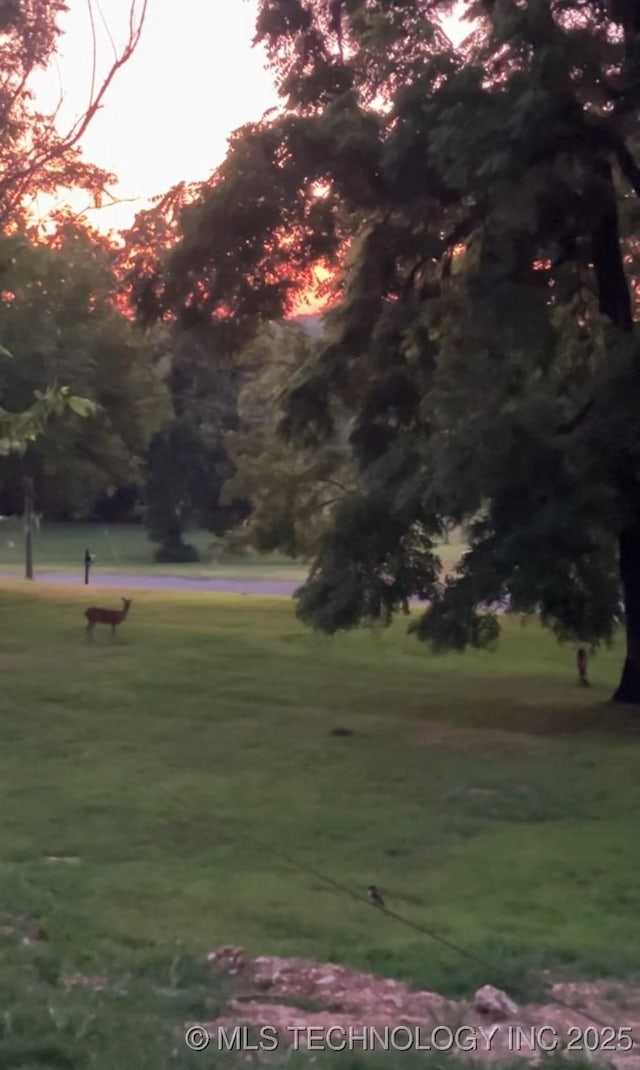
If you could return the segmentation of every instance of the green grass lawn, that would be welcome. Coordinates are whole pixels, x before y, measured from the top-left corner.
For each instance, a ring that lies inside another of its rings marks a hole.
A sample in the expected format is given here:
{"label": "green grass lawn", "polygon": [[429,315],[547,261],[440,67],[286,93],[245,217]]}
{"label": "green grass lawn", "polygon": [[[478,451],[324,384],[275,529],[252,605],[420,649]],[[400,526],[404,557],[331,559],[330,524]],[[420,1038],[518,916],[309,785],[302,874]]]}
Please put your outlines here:
{"label": "green grass lawn", "polygon": [[[187,1019],[213,1018],[224,993],[200,963],[200,956],[220,944],[240,944],[254,953],[297,955],[350,963],[452,994],[468,994],[490,980],[519,997],[533,991],[528,973],[544,966],[582,976],[634,977],[639,939],[637,826],[640,818],[640,736],[634,722],[603,706],[618,674],[620,651],[597,656],[590,692],[576,687],[572,653],[534,626],[508,620],[499,653],[432,657],[400,626],[379,634],[363,631],[333,640],[315,637],[296,624],[288,600],[139,594],[115,644],[103,630],[90,645],[82,632],[83,595],[61,588],[23,592],[5,585],[0,600],[0,809],[3,834],[0,840],[0,1064],[3,1068],[96,1067],[100,1070],[205,1066],[205,1056],[189,1055],[172,1032]],[[359,892],[373,881],[384,888],[391,908],[496,962],[494,975],[278,860],[270,844]],[[59,991],[59,972],[107,973],[113,980],[106,994]],[[26,917],[39,919],[51,938],[42,949],[23,947],[15,936]],[[353,731],[347,739],[329,734],[338,725]]]}
{"label": "green grass lawn", "polygon": [[[91,578],[98,583],[100,573],[128,573],[206,577],[218,576],[227,578],[301,580],[307,575],[305,567],[281,555],[235,554],[223,553],[216,562],[212,557],[210,548],[214,538],[208,531],[189,532],[185,538],[197,547],[201,554],[201,561],[194,564],[156,564],[153,559],[157,546],[148,539],[145,528],[136,524],[120,524],[110,525],[75,523],[50,523],[43,521],[39,530],[34,532],[34,559],[36,572],[77,570],[83,576],[85,549],[96,555]],[[24,537],[21,519],[9,518],[0,524],[0,571],[24,573]]]}
{"label": "green grass lawn", "polygon": [[[150,542],[143,527],[135,524],[108,525],[76,523],[49,523],[44,520],[34,535],[34,556],[36,572],[77,570],[79,575],[83,575],[85,550],[89,549],[96,557],[91,577],[97,582],[101,573],[131,573],[146,574],[303,581],[306,575],[306,567],[279,554],[266,555],[221,553],[217,560],[212,559],[211,548],[213,537],[210,532],[198,531],[188,533],[186,539],[197,547],[201,555],[200,563],[184,565],[158,565],[152,559],[157,546]],[[22,520],[8,517],[0,525],[0,571],[24,573],[24,540]],[[442,545],[439,550],[444,568],[450,570],[464,550],[461,533],[454,532],[448,545]]]}

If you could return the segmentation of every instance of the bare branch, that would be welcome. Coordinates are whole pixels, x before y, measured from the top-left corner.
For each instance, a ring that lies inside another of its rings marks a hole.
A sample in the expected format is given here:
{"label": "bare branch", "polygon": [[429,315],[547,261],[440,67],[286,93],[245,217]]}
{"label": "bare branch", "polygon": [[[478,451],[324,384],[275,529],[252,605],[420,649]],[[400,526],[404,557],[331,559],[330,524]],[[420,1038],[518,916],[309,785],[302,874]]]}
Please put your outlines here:
{"label": "bare branch", "polygon": [[574,416],[567,421],[556,428],[556,434],[564,436],[570,434],[582,424],[593,408],[594,401],[591,397],[583,405]]}
{"label": "bare branch", "polygon": [[99,0],[96,0],[96,6],[104,28],[109,38],[111,44],[114,57],[116,60],[118,54],[114,39],[107,21],[105,17]]}
{"label": "bare branch", "polygon": [[114,60],[97,93],[93,95],[86,110],[63,141],[67,150],[74,147],[83,135],[100,107],[105,96],[115,76],[121,68],[127,64],[135,52],[139,43],[146,18],[149,0],[142,0],[140,15],[136,19],[136,0],[131,0],[129,16],[129,36],[121,52]]}
{"label": "bare branch", "polygon": [[[55,120],[60,104],[53,115],[47,116],[43,126],[36,130],[34,142],[25,152],[19,154],[14,166],[5,166],[0,177],[0,225],[4,225],[35,186],[44,179],[57,177],[54,169],[53,176],[49,170],[53,164],[63,164],[66,158],[76,153],[81,139],[100,108],[116,75],[129,61],[138,47],[147,15],[149,0],[130,0],[128,35],[127,40],[119,52],[115,51],[113,62],[97,89],[96,26],[92,0],[87,0],[91,27],[93,57],[90,99],[84,113],[78,118],[66,134],[59,135],[55,128]],[[3,117],[5,128],[9,121],[10,113],[24,97],[29,78],[41,61],[35,42],[27,41],[30,50],[18,83],[13,89]],[[113,37],[109,31],[109,37],[114,48]]]}
{"label": "bare branch", "polygon": [[97,69],[97,41],[96,28],[92,0],[87,0],[87,5],[91,29],[92,43],[92,63],[91,78],[90,101],[94,98]]}
{"label": "bare branch", "polygon": [[320,484],[321,483],[329,484],[334,486],[345,494],[350,493],[350,491],[340,482],[332,478],[326,477],[319,480]]}

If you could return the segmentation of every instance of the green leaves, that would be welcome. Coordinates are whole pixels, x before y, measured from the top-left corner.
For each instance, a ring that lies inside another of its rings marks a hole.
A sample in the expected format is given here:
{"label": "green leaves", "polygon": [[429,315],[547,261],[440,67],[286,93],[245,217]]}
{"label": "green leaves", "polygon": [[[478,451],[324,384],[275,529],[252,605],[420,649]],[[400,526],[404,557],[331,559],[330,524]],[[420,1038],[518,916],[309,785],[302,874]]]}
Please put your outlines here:
{"label": "green leaves", "polygon": [[98,411],[98,406],[93,402],[88,399],[70,395],[67,399],[67,405],[71,411],[82,418],[87,418],[88,416],[93,415]]}
{"label": "green leaves", "polygon": [[[226,435],[225,441],[236,472],[225,488],[225,500],[248,498],[252,507],[251,516],[232,540],[235,547],[250,546],[267,551],[279,549],[295,556],[309,556],[314,553],[339,504],[353,486],[351,457],[344,429],[337,441],[327,442],[314,426],[314,413],[307,413],[309,440],[307,446],[294,449],[283,437],[281,430],[285,419],[284,400],[313,359],[319,343],[294,322],[263,329],[239,358],[246,378],[239,400],[240,427]],[[316,417],[323,415],[314,409]]]}
{"label": "green leaves", "polygon": [[[286,355],[281,375],[270,375],[266,353],[243,395],[244,424],[231,441],[241,482],[257,506],[251,534],[265,545],[314,550],[314,567],[298,598],[300,616],[327,633],[377,619],[387,623],[406,598],[419,595],[431,602],[415,633],[438,648],[494,644],[499,628],[488,607],[497,603],[537,614],[560,637],[608,641],[619,617],[615,543],[622,524],[640,513],[638,384],[632,373],[640,361],[629,327],[629,288],[625,273],[635,262],[637,211],[629,210],[630,189],[617,190],[612,171],[624,157],[626,181],[633,179],[635,142],[627,136],[639,117],[633,68],[640,55],[630,10],[622,15],[628,50],[618,48],[619,31],[601,4],[567,0],[525,5],[483,3],[472,7],[478,23],[465,48],[455,53],[434,22],[437,4],[421,2],[263,0],[257,34],[268,49],[288,105],[284,114],[236,133],[227,159],[184,222],[181,241],[162,268],[161,308],[184,319],[224,324],[231,360],[267,319],[280,319],[320,258],[336,270],[335,300],[322,341],[296,363]],[[434,547],[447,517],[470,526],[470,548],[458,570],[442,584]],[[557,431],[592,398],[589,419],[569,435]],[[634,344],[620,357],[625,333]],[[332,482],[343,489],[324,499]]]}
{"label": "green leaves", "polygon": [[[111,486],[132,486],[140,479],[140,466],[148,440],[166,414],[166,388],[152,358],[160,341],[157,330],[145,335],[113,306],[117,288],[110,245],[77,224],[63,226],[47,246],[32,242],[22,234],[0,237],[0,337],[11,358],[0,359],[0,397],[5,415],[0,418],[3,453],[30,451],[29,464],[38,486],[39,506],[48,512],[67,508],[81,513]],[[14,464],[3,471],[5,494],[17,494],[17,470]]]}
{"label": "green leaves", "polygon": [[85,419],[98,411],[98,407],[88,399],[72,396],[67,387],[58,388],[52,387],[44,391],[35,391],[35,403],[22,412],[14,413],[0,407],[0,455],[7,456],[14,453],[23,454],[30,445],[46,433],[49,424],[53,419],[63,417],[67,410]]}

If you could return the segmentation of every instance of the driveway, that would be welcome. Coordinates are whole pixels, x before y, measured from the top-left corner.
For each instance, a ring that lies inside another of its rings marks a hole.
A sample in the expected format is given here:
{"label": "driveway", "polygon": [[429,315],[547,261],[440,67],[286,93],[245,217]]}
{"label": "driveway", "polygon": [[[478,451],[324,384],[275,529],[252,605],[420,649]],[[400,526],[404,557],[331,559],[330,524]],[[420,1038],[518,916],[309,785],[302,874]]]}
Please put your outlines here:
{"label": "driveway", "polygon": [[[294,592],[300,585],[300,581],[247,579],[246,580],[215,578],[208,579],[179,576],[106,573],[102,575],[94,575],[89,586],[122,588],[127,589],[180,591],[200,593],[230,593],[237,594],[291,597]],[[84,575],[78,572],[56,572],[36,571],[35,582],[80,586],[84,586]],[[16,581],[22,578],[15,573],[0,573],[0,579]],[[23,580],[24,584],[32,581]]]}
{"label": "driveway", "polygon": [[[106,573],[102,575],[95,575],[87,590],[92,586],[104,588],[109,587],[132,590],[176,591],[198,593],[226,593],[252,596],[285,597],[291,598],[303,581],[283,580],[205,578],[197,577],[137,574],[127,573]],[[84,586],[84,575],[78,572],[38,572],[34,582]],[[485,607],[490,611],[501,613],[509,612],[508,601]],[[17,581],[22,578],[15,573],[0,572],[0,579]],[[419,607],[427,604],[416,599],[411,603]],[[32,582],[22,579],[25,584]]]}

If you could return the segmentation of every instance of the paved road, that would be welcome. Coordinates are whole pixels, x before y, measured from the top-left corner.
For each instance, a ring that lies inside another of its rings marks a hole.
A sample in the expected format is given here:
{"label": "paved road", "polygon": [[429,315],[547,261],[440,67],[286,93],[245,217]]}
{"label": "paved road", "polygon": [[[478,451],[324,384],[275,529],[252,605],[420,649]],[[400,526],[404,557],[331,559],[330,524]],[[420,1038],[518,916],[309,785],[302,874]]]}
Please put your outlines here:
{"label": "paved road", "polygon": [[[102,575],[94,575],[91,586],[110,587],[132,590],[139,589],[177,591],[200,593],[228,593],[253,596],[290,597],[301,585],[302,581],[281,580],[205,578],[181,576],[116,573],[107,573]],[[36,572],[36,582],[80,586],[84,586],[83,575],[76,572]],[[503,613],[508,611],[508,603],[498,604],[486,607],[494,612]],[[0,572],[0,579],[21,580],[20,576],[15,573]],[[412,600],[412,605],[419,606],[427,604],[417,600]],[[22,580],[26,585],[31,581]]]}
{"label": "paved road", "polygon": [[[290,597],[300,585],[302,581],[246,579],[229,579],[158,575],[108,573],[101,575],[94,575],[90,586],[193,592],[200,593],[226,593]],[[36,571],[36,582],[80,586],[84,585],[83,575],[76,572],[44,572]],[[0,579],[21,580],[20,576],[15,573],[0,573]],[[26,584],[31,581],[22,580]]]}

